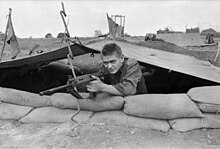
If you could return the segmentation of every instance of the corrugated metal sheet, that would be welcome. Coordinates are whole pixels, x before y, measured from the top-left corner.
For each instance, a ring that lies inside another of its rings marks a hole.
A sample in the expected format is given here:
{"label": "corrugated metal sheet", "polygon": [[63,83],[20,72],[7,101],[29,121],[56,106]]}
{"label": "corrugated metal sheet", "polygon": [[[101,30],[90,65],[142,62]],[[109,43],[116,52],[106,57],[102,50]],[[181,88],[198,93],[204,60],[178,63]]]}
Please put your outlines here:
{"label": "corrugated metal sheet", "polygon": [[[51,62],[62,59],[67,58],[67,56],[68,52],[69,52],[67,47],[64,47],[53,51],[45,52],[40,54],[27,56],[25,57],[21,57],[16,59],[0,62],[0,69],[3,68],[8,68],[17,67],[28,66],[38,64],[38,65]],[[74,43],[74,44],[70,46],[74,56],[76,56],[88,53],[99,53],[99,51],[94,50],[84,46],[80,44]]]}

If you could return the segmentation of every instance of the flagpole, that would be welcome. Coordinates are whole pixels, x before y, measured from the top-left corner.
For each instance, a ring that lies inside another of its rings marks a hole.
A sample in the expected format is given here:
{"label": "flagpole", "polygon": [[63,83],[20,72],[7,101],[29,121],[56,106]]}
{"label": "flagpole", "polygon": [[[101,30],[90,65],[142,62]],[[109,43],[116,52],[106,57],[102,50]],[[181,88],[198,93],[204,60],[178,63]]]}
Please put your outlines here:
{"label": "flagpole", "polygon": [[[4,40],[3,47],[1,51],[0,60],[1,63],[2,59],[3,53],[6,43],[7,35],[8,29],[9,21],[7,23],[5,32],[4,36]],[[11,15],[11,13],[12,9],[10,7],[9,10],[8,21],[10,19]]]}

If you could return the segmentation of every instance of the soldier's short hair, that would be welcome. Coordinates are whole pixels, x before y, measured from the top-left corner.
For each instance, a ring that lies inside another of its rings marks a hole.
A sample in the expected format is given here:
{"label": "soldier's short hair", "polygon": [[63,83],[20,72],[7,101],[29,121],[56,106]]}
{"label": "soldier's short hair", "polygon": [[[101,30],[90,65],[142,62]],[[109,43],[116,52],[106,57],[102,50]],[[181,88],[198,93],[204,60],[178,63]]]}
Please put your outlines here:
{"label": "soldier's short hair", "polygon": [[121,47],[114,43],[108,43],[110,44],[106,44],[103,48],[101,52],[102,56],[109,56],[114,54],[115,52],[119,57],[122,56],[122,51]]}

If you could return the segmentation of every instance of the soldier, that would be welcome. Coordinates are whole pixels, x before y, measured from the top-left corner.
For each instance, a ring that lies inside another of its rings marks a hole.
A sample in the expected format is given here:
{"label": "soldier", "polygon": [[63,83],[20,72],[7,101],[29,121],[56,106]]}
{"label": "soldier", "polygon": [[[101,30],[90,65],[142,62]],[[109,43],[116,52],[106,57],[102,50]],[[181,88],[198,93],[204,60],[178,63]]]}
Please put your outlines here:
{"label": "soldier", "polygon": [[141,68],[137,61],[138,60],[136,60],[132,58],[125,58],[120,47],[117,44],[113,43],[109,43],[111,44],[106,44],[103,48],[101,52],[101,57],[103,65],[103,69],[102,70],[104,74],[104,78],[103,83],[98,77],[92,76],[97,80],[90,82],[87,86],[88,91],[93,92],[106,92],[113,95],[126,96],[128,95],[141,94],[147,93],[147,89],[145,84],[145,80],[142,74]]}

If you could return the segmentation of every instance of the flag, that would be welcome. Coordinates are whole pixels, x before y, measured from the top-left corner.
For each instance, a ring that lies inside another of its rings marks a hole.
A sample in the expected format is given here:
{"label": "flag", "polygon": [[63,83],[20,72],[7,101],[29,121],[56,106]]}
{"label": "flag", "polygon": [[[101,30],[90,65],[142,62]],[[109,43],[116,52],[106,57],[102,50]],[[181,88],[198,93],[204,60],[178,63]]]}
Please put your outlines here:
{"label": "flag", "polygon": [[20,54],[20,51],[17,40],[13,27],[11,18],[11,14],[10,12],[8,16],[7,31],[7,36],[6,34],[7,38],[6,41],[11,47],[11,55],[12,55],[11,59],[15,59],[18,54],[19,52]]}
{"label": "flag", "polygon": [[[108,22],[109,28],[109,33],[111,37],[113,37],[114,40],[116,36],[117,37],[122,37],[124,34],[124,26],[118,24],[114,21],[113,20],[113,19],[108,16],[108,13],[107,15]],[[120,15],[119,17],[121,17]]]}
{"label": "flag", "polygon": [[114,40],[116,36],[117,29],[119,25],[112,20],[113,19],[109,17],[107,13],[108,24],[109,26],[109,33],[111,37],[113,37]]}

